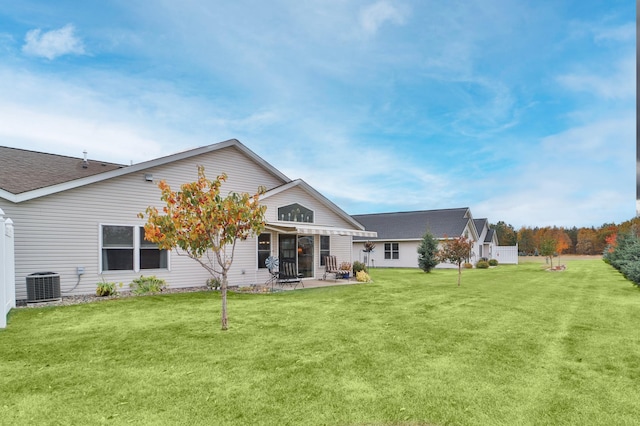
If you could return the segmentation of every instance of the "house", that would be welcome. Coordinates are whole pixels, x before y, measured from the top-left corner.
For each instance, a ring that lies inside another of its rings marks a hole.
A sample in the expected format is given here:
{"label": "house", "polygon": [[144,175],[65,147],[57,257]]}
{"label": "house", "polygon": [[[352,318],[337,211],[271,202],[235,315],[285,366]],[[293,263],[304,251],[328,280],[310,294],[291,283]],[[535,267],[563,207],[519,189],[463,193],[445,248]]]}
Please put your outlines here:
{"label": "house", "polygon": [[497,235],[494,229],[490,229],[488,219],[484,218],[480,219],[473,219],[479,236],[478,251],[478,257],[490,259],[494,258],[495,254],[495,249],[498,245]]}
{"label": "house", "polygon": [[[418,256],[417,249],[428,229],[435,238],[441,240],[463,236],[470,238],[474,243],[470,259],[472,263],[480,259],[479,253],[484,244],[484,240],[481,241],[469,207],[462,208],[356,215],[352,216],[355,220],[363,225],[368,230],[377,232],[377,238],[355,237],[353,243],[353,258],[375,267],[406,267],[413,268],[418,267]],[[364,251],[364,244],[368,241],[375,243],[375,250],[369,254]],[[439,264],[438,267],[454,267],[450,264]]]}
{"label": "house", "polygon": [[144,240],[143,220],[136,215],[150,206],[162,207],[158,182],[163,179],[176,190],[181,184],[197,180],[197,166],[202,164],[209,179],[226,172],[228,178],[222,187],[222,194],[232,191],[254,193],[262,185],[268,190],[260,199],[266,207],[266,229],[261,235],[238,243],[229,277],[229,285],[247,285],[264,283],[271,277],[264,262],[268,256],[292,258],[303,280],[322,277],[325,269],[322,260],[324,255],[335,255],[341,261],[352,262],[352,237],[375,238],[376,233],[365,230],[363,226],[328,199],[302,180],[291,180],[237,140],[229,140],[129,166],[76,158],[0,146],[0,209],[13,221],[15,229],[15,279],[17,300],[27,299],[26,280],[33,273],[50,272],[59,276],[62,295],[94,293],[98,282],[122,282],[126,285],[142,275],[154,275],[165,280],[173,288],[203,286],[209,277],[208,272],[193,260],[174,251],[167,252]]}

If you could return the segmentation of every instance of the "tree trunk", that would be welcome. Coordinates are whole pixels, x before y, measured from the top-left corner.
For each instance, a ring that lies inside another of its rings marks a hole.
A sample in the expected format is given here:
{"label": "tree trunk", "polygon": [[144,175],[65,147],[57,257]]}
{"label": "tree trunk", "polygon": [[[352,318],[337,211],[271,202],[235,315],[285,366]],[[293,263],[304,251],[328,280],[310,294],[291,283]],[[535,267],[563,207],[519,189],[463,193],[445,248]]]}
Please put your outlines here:
{"label": "tree trunk", "polygon": [[225,271],[222,275],[221,292],[222,301],[221,324],[221,329],[224,331],[228,329],[227,308],[227,276]]}
{"label": "tree trunk", "polygon": [[461,272],[462,266],[461,268],[461,263],[459,263],[458,266],[458,273],[459,271],[458,278],[458,287],[460,287],[461,279]]}

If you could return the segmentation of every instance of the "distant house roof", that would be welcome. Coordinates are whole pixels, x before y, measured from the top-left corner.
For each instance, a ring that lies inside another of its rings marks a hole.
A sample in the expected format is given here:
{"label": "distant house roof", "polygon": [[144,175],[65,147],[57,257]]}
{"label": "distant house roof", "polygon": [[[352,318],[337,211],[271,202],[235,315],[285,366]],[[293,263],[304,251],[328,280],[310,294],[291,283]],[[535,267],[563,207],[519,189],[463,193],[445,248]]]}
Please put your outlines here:
{"label": "distant house roof", "polygon": [[474,223],[478,232],[479,236],[480,234],[481,236],[482,230],[486,225],[487,229],[487,234],[486,234],[484,239],[484,243],[491,243],[493,239],[494,233],[495,235],[495,230],[489,227],[489,223],[487,218],[483,218],[479,219],[474,219]]}
{"label": "distant house roof", "polygon": [[[421,239],[428,229],[436,238],[457,237],[462,235],[466,227],[472,219],[470,209],[466,207],[462,208],[388,213],[355,215],[352,217],[370,231],[376,231],[378,235],[377,240],[412,240]],[[367,238],[356,237],[355,240],[367,240]]]}
{"label": "distant house roof", "polygon": [[480,235],[482,230],[485,226],[486,225],[488,229],[488,219],[486,218],[482,218],[478,219],[475,219],[473,220],[477,230]]}
{"label": "distant house roof", "polygon": [[0,146],[0,189],[13,194],[19,194],[33,190],[71,181],[125,167],[122,165],[92,160],[83,161],[84,159],[7,147]]}
{"label": "distant house roof", "polygon": [[484,243],[490,243],[492,242],[495,231],[494,229],[489,228],[485,237]]}

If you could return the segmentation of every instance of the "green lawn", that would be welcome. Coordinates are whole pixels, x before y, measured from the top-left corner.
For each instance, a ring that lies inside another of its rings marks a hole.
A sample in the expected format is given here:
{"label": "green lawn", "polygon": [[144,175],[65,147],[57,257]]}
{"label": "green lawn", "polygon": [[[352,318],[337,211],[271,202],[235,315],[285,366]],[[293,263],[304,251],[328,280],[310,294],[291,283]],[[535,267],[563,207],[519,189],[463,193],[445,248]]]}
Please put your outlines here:
{"label": "green lawn", "polygon": [[0,423],[13,425],[54,424],[239,424],[342,425],[503,424],[632,425],[640,418],[640,291],[613,269],[599,260],[568,261],[565,272],[547,272],[534,263],[483,270],[464,270],[461,288],[456,287],[456,270],[436,270],[429,275],[417,270],[371,270],[375,283],[260,295],[232,294],[229,301],[230,330],[222,333],[219,326],[220,297],[212,292],[130,298],[74,306],[13,310],[6,330],[0,330]]}

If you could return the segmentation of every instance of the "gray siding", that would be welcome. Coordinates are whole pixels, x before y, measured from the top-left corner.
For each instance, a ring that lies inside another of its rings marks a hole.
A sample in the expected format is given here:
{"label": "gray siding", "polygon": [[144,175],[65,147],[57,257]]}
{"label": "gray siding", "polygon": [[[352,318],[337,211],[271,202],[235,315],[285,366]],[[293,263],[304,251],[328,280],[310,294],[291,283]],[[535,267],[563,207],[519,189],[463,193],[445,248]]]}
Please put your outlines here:
{"label": "gray siding", "polygon": [[[368,263],[370,267],[399,268],[418,268],[418,256],[417,249],[420,242],[415,240],[407,241],[390,241],[375,241],[376,246],[373,252],[369,253],[369,261]],[[384,259],[385,243],[398,243],[399,259]],[[363,252],[364,246],[364,242],[353,242],[353,254],[354,260],[364,261],[364,258],[367,254]]]}
{"label": "gray siding", "polygon": [[[281,192],[266,199],[265,203],[268,207],[266,215],[267,222],[277,222],[277,208],[294,203],[298,203],[314,211],[314,225],[319,225],[352,229],[353,225],[340,217],[323,203],[318,200],[299,187],[294,187],[286,191]],[[352,237],[348,236],[330,235],[330,252],[337,257],[338,262],[352,262]],[[320,238],[316,235],[314,239],[314,254],[315,276],[316,280],[324,275],[325,267],[320,265]],[[277,240],[273,238],[272,242],[273,254],[277,257]]]}
{"label": "gray siding", "polygon": [[[140,272],[111,271],[100,274],[99,267],[100,252],[99,241],[99,224],[143,225],[145,220],[137,218],[137,213],[142,212],[151,204],[161,208],[160,193],[156,183],[164,179],[176,190],[181,183],[197,180],[197,164],[203,164],[208,177],[212,178],[225,171],[229,177],[222,189],[223,194],[232,191],[255,192],[260,185],[271,187],[282,185],[282,181],[257,165],[235,148],[226,148],[211,153],[146,170],[142,173],[129,174],[104,181],[16,204],[0,199],[0,206],[15,222],[16,299],[26,299],[25,277],[31,273],[47,271],[58,273],[61,277],[61,289],[65,294],[94,293],[97,283],[103,280],[123,282],[126,290],[131,279],[141,276]],[[144,270],[145,275],[155,275],[166,280],[173,287],[203,286],[208,276],[207,271],[194,261],[172,252],[170,256],[170,270]],[[239,245],[231,276],[231,283],[240,284],[255,281],[256,240],[252,239]],[[85,267],[85,273],[78,282],[76,271],[77,266]],[[145,182],[144,173],[153,173],[154,182]]]}

